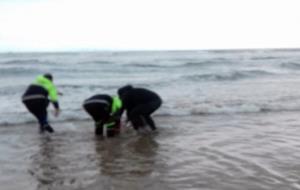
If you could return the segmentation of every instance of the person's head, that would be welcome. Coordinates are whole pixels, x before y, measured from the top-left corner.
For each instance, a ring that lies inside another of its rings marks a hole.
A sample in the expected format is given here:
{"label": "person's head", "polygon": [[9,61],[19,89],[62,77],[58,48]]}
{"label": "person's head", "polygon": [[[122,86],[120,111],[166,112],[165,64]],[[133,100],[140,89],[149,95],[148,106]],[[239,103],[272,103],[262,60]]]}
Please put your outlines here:
{"label": "person's head", "polygon": [[48,73],[44,74],[43,76],[51,81],[53,81],[53,77],[52,74]]}
{"label": "person's head", "polygon": [[118,94],[120,97],[124,96],[127,92],[133,89],[133,86],[131,85],[128,85],[124,86],[118,89]]}

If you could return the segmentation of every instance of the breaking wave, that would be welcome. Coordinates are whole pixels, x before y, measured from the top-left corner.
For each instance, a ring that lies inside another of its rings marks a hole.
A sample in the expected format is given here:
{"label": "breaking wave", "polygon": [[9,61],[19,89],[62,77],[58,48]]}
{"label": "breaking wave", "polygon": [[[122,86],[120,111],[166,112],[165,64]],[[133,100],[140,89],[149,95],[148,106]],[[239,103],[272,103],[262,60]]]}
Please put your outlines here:
{"label": "breaking wave", "polygon": [[268,75],[272,75],[273,73],[265,71],[257,70],[250,70],[248,71],[236,71],[225,73],[220,73],[202,74],[197,74],[186,76],[183,77],[186,79],[196,81],[233,81],[248,78],[252,78],[264,76]]}

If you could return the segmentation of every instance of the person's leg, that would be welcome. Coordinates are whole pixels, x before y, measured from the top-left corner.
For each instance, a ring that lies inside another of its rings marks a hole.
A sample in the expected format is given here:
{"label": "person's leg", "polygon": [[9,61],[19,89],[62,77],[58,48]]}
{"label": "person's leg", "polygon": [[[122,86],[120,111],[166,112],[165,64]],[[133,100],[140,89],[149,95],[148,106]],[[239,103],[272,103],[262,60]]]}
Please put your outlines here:
{"label": "person's leg", "polygon": [[136,107],[128,113],[128,118],[131,122],[134,129],[137,130],[140,128],[144,127],[145,125],[144,120],[143,122],[143,118],[141,114],[143,107],[143,105],[140,105]]}
{"label": "person's leg", "polygon": [[144,126],[148,124],[149,126],[152,130],[156,130],[156,126],[154,121],[151,117],[151,114],[161,106],[161,100],[155,100],[148,103],[140,105],[133,109],[133,110],[130,115],[132,119],[133,125],[142,126]]}
{"label": "person's leg", "polygon": [[47,116],[48,115],[43,112],[42,114],[42,110],[40,108],[36,107],[36,108],[31,110],[31,112],[37,119],[40,126],[41,131],[45,130],[44,129],[44,126],[48,125]]}
{"label": "person's leg", "polygon": [[116,136],[117,133],[116,132],[113,128],[108,128],[107,131],[107,137],[112,137]]}
{"label": "person's leg", "polygon": [[144,118],[146,122],[152,130],[156,130],[157,129],[154,121],[151,116],[151,114],[155,111],[160,107],[162,103],[161,100],[155,100],[151,102],[150,102],[144,106],[143,115],[144,113]]}
{"label": "person's leg", "polygon": [[[43,132],[44,131],[46,126],[51,126],[48,124],[47,115],[47,107],[49,103],[50,102],[46,99],[35,99],[33,100],[28,100],[23,102],[26,107],[30,113],[32,113],[37,119],[39,123],[41,132]],[[52,127],[49,127],[47,128],[49,132],[53,132],[53,128],[52,131],[50,128]]]}
{"label": "person's leg", "polygon": [[48,114],[47,109],[49,104],[49,100],[45,99],[39,99],[34,101],[35,106],[34,104],[34,111],[37,118],[39,122],[40,126],[40,131],[42,132],[46,131],[53,134],[54,130],[50,125],[48,121]]}
{"label": "person's leg", "polygon": [[103,123],[99,122],[96,122],[95,125],[95,135],[103,135]]}
{"label": "person's leg", "polygon": [[106,112],[106,105],[101,104],[97,103],[91,103],[89,104],[84,104],[83,106],[86,111],[93,119],[95,123],[95,134],[98,135],[103,135],[103,125],[108,118],[109,117],[109,113]]}
{"label": "person's leg", "polygon": [[53,133],[54,131],[54,130],[51,126],[48,121],[48,116],[47,109],[49,104],[49,100],[45,99],[44,100],[40,102],[40,112],[39,110],[40,114],[40,120],[42,128],[42,130],[44,130],[50,133]]}
{"label": "person's leg", "polygon": [[147,116],[144,116],[145,121],[153,131],[157,129],[154,121],[151,117],[150,115],[145,115]]}

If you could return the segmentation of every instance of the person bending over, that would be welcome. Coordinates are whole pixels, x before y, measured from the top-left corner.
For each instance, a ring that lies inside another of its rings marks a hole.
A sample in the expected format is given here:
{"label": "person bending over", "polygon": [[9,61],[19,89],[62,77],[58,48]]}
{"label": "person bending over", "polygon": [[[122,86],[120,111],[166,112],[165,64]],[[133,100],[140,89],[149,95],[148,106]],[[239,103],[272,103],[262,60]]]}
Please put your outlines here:
{"label": "person bending over", "polygon": [[92,117],[95,123],[95,134],[97,135],[101,135],[109,137],[112,137],[120,133],[120,110],[122,106],[122,103],[118,96],[111,96],[104,94],[97,94],[85,100],[83,104],[83,107],[88,114]]}
{"label": "person bending over", "polygon": [[57,117],[59,114],[60,110],[58,100],[58,95],[57,90],[54,84],[53,83],[53,78],[51,74],[48,73],[43,75],[38,76],[33,84],[29,85],[29,86],[25,92],[22,97],[22,101],[29,112],[33,114],[37,119],[39,123],[40,128],[40,132],[42,132],[46,131],[53,134],[54,130],[49,124],[47,116],[47,108],[50,102],[52,103],[55,109],[54,115]]}
{"label": "person bending over", "polygon": [[151,114],[155,111],[161,106],[162,102],[162,100],[158,94],[150,90],[143,88],[135,88],[131,85],[127,85],[118,89],[118,93],[123,103],[123,110],[126,110],[127,114],[127,118],[132,124],[135,130],[139,131],[139,129],[143,129],[147,124],[153,131],[157,129],[155,123],[151,117]]}

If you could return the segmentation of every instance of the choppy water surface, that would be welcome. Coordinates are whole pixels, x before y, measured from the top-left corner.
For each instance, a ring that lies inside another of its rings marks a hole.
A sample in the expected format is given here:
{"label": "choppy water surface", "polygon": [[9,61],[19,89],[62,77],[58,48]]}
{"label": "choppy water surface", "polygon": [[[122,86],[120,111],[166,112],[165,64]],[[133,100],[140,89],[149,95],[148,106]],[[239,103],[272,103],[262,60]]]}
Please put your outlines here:
{"label": "choppy water surface", "polygon": [[[244,51],[199,51],[177,52],[104,52],[82,53],[36,53],[0,54],[0,181],[1,189],[10,190],[36,190],[51,189],[55,190],[104,189],[158,189],[180,190],[184,189],[231,190],[251,189],[256,190],[273,189],[296,190],[300,189],[300,135],[300,50],[246,50]],[[145,136],[137,135],[130,127],[118,138],[108,139],[96,138],[93,134],[93,124],[81,106],[83,100],[96,93],[116,94],[116,89],[127,83],[152,89],[162,96],[164,103],[154,116],[159,128],[159,133]],[[54,73],[56,86],[65,95],[60,98],[62,113],[59,119],[50,116],[50,120],[56,130],[54,135],[39,135],[37,124],[21,103],[20,98],[27,86],[37,75],[46,72]]]}
{"label": "choppy water surface", "polygon": [[298,113],[273,113],[241,115],[229,115],[190,117],[157,117],[156,119],[160,126],[160,133],[144,136],[136,135],[131,129],[127,129],[119,138],[109,139],[94,138],[91,122],[82,122],[56,123],[57,133],[51,136],[43,135],[38,135],[36,126],[29,125],[0,128],[0,141],[1,145],[0,166],[1,172],[0,182],[3,189],[116,189],[211,189],[215,190],[264,189],[300,189],[300,167],[299,162],[300,154],[299,150],[300,146],[299,135],[300,131]]}
{"label": "choppy water surface", "polygon": [[149,88],[160,94],[164,100],[164,104],[157,114],[162,115],[180,116],[185,115],[252,113],[286,111],[300,111],[300,50],[245,50],[241,51],[192,51],[156,52],[102,52],[80,53],[26,53],[0,54],[0,125],[8,125],[34,121],[21,103],[20,98],[26,88],[35,78],[39,74],[50,72],[54,75],[54,81],[60,91],[64,93],[60,100],[63,111],[59,121],[88,119],[87,115],[83,111],[81,105],[85,99],[97,93],[104,93],[115,94],[117,89],[123,85],[130,83],[136,86]]}

